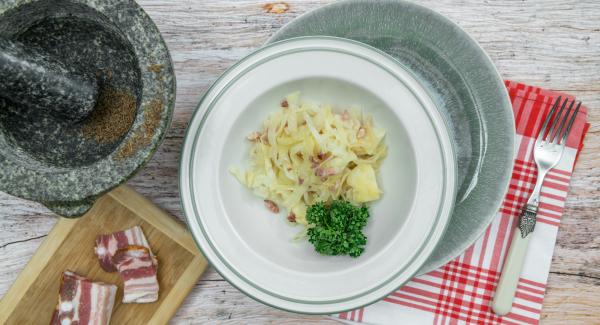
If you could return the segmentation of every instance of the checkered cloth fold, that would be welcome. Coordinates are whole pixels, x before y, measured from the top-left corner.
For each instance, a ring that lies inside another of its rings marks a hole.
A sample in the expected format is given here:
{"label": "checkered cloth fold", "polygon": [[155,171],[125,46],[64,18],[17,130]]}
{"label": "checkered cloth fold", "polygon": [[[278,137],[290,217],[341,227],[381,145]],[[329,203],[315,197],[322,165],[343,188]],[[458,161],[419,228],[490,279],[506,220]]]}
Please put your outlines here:
{"label": "checkered cloth fold", "polygon": [[589,125],[587,121],[587,110],[583,105],[567,142],[567,148],[559,165],[548,174],[545,180],[535,230],[529,246],[511,313],[503,317],[493,314],[490,306],[518,216],[534,187],[537,174],[532,152],[533,146],[544,119],[558,96],[575,99],[571,96],[511,81],[505,81],[512,104],[516,123],[515,164],[508,192],[497,215],[482,237],[478,240],[459,257],[437,270],[415,278],[380,302],[360,309],[335,315],[338,319],[371,324],[535,324],[539,322],[545,290],[558,230],[573,170]]}

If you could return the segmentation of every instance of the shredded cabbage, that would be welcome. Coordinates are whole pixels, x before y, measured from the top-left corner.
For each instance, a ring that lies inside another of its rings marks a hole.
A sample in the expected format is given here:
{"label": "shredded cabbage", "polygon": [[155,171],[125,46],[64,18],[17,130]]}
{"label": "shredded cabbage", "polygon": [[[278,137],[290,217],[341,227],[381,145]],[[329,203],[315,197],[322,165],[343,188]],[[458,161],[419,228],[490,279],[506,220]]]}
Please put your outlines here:
{"label": "shredded cabbage", "polygon": [[359,109],[345,110],[341,113],[335,113],[331,105],[317,105],[300,101],[300,93],[296,92],[287,96],[280,108],[268,117],[261,130],[248,136],[252,144],[250,152],[250,169],[243,171],[236,167],[230,168],[230,172],[244,185],[253,190],[256,195],[270,201],[287,210],[289,220],[306,225],[306,211],[309,206],[317,202],[330,202],[336,199],[344,199],[356,205],[367,202],[378,200],[382,193],[376,178],[381,163],[387,152],[387,148],[383,141],[385,130],[374,127],[372,118],[364,116]]}

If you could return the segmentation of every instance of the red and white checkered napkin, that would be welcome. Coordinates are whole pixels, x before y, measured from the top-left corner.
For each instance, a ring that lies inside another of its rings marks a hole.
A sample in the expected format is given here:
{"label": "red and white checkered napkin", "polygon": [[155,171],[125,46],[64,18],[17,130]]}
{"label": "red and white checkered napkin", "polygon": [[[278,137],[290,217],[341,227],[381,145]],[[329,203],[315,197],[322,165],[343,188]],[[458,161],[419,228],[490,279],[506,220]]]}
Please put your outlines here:
{"label": "red and white checkered napkin", "polygon": [[515,164],[509,188],[499,212],[483,236],[459,257],[439,269],[414,279],[378,303],[350,312],[334,315],[343,320],[374,324],[538,324],[559,225],[569,187],[571,175],[589,125],[587,121],[587,110],[583,106],[576,120],[567,143],[566,151],[559,165],[548,174],[544,184],[536,228],[531,239],[512,312],[502,318],[492,313],[490,305],[520,210],[525,203],[534,187],[537,175],[532,153],[533,144],[545,117],[558,95],[570,96],[510,81],[505,81],[513,107],[517,130]]}

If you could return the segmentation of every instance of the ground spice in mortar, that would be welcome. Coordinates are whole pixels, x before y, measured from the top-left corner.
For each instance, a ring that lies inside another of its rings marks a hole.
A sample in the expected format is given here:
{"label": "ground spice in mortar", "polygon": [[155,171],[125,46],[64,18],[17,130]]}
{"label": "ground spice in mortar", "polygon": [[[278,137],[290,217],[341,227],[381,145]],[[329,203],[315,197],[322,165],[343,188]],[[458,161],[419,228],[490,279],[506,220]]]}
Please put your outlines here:
{"label": "ground spice in mortar", "polygon": [[160,73],[162,71],[163,67],[163,65],[159,64],[153,64],[148,67],[148,71],[150,71],[156,73]]}
{"label": "ground spice in mortar", "polygon": [[84,122],[82,132],[85,137],[101,143],[108,143],[116,141],[128,132],[136,116],[136,99],[130,93],[112,88],[102,89],[99,95],[96,106],[90,115]]}
{"label": "ground spice in mortar", "polygon": [[140,149],[144,146],[150,145],[152,143],[152,139],[161,121],[161,116],[163,108],[163,103],[162,99],[154,99],[149,104],[144,107],[144,122],[135,133],[119,151],[115,157],[119,159],[124,159],[133,156]]}

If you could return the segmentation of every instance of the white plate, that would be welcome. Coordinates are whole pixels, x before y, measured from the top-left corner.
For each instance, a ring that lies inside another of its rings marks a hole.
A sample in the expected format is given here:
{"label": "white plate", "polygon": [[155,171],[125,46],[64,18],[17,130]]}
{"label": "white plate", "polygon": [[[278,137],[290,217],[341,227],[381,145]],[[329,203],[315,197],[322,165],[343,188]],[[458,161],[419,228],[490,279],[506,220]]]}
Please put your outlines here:
{"label": "white plate", "polygon": [[[357,308],[382,298],[409,280],[426,260],[440,239],[448,223],[455,195],[455,160],[446,126],[429,96],[411,74],[389,56],[373,48],[350,40],[322,37],[309,37],[284,41],[268,46],[248,56],[226,72],[205,95],[193,117],[185,137],[180,170],[180,187],[183,207],[190,228],[201,250],[218,272],[236,287],[263,303],[294,312],[324,314]],[[380,170],[380,180],[384,193],[382,199],[370,206],[371,217],[365,231],[368,241],[364,254],[358,258],[320,256],[307,241],[293,242],[292,237],[302,228],[290,226],[283,215],[274,215],[265,209],[262,200],[238,183],[228,170],[231,165],[244,166],[248,160],[249,145],[244,136],[258,129],[270,112],[277,110],[284,95],[297,90],[301,91],[303,100],[332,104],[336,107],[358,106],[373,117],[376,125],[387,130],[386,142],[390,151]]]}

